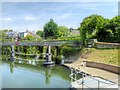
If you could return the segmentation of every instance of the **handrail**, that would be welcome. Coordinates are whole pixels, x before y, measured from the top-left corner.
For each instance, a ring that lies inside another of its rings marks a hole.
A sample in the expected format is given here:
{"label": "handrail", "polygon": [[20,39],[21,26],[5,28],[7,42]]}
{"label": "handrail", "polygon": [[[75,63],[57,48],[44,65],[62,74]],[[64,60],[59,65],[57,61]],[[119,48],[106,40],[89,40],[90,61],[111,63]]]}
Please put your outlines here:
{"label": "handrail", "polygon": [[16,54],[23,55],[42,55],[47,53],[35,54],[28,54],[15,52]]}
{"label": "handrail", "polygon": [[23,61],[46,61],[44,60],[30,60],[21,58],[13,57],[16,59]]}
{"label": "handrail", "polygon": [[14,42],[4,42],[0,43],[4,46],[5,45],[18,45],[27,46],[25,45],[29,46],[33,45],[31,46],[40,45],[47,45],[56,46],[60,46],[66,44],[72,44],[72,45],[76,44],[75,41],[45,41],[37,42],[39,41],[35,42],[36,41],[32,42],[20,42],[17,44]]}
{"label": "handrail", "polygon": [[[95,78],[96,77],[98,76],[92,76],[82,71],[72,68],[71,67],[72,72],[69,76],[72,80],[76,81],[77,81],[78,84],[83,84],[81,83],[77,80],[76,79],[76,77],[71,77],[75,74],[80,74],[84,77],[83,78],[87,77],[91,79],[97,81],[95,82],[99,82],[97,84],[99,85],[101,83],[112,85],[115,85],[116,83],[112,81],[105,79],[104,80],[106,81],[102,81]],[[88,86],[84,84],[86,86],[89,88]],[[103,79],[100,77],[99,77],[99,78]],[[73,72],[74,72],[74,73],[73,74]],[[98,87],[99,89],[99,86]]]}

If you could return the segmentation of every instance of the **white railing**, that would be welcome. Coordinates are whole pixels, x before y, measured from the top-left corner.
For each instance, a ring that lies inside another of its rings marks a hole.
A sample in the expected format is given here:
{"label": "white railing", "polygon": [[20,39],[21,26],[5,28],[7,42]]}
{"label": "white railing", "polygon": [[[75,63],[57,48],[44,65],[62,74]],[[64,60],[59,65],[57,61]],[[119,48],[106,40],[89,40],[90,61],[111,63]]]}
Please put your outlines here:
{"label": "white railing", "polygon": [[[88,73],[81,70],[78,70],[78,68],[76,68],[73,66],[70,67],[71,72],[69,76],[71,80],[70,87],[72,88],[78,88],[78,87],[81,88],[85,87],[86,88],[90,88],[92,90],[93,88],[97,88],[99,90],[101,88],[117,88],[118,86],[116,83],[109,80],[104,79],[100,77],[92,76],[88,74]],[[77,79],[77,75],[81,75],[83,77],[78,79]],[[73,84],[77,84],[77,85],[78,86],[76,87],[73,86],[76,86],[76,85]],[[78,66],[79,68],[80,65],[75,66],[77,67]],[[85,67],[84,68],[85,70]]]}

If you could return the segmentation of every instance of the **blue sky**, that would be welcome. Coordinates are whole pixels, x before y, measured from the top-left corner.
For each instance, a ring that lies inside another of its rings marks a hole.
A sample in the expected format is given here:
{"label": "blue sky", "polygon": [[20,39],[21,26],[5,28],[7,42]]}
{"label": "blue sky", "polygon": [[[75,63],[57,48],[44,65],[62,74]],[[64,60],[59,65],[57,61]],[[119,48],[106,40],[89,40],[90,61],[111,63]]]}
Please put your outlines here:
{"label": "blue sky", "polygon": [[16,31],[24,31],[27,29],[32,31],[41,30],[42,30],[44,25],[50,20],[50,18],[54,19],[55,22],[59,25],[63,25],[68,27],[68,28],[72,27],[73,28],[77,28],[81,25],[80,24],[85,17],[90,15],[93,14],[97,14],[101,15],[106,18],[111,18],[117,15],[118,15],[118,2],[3,2],[2,5],[2,29],[12,29]]}

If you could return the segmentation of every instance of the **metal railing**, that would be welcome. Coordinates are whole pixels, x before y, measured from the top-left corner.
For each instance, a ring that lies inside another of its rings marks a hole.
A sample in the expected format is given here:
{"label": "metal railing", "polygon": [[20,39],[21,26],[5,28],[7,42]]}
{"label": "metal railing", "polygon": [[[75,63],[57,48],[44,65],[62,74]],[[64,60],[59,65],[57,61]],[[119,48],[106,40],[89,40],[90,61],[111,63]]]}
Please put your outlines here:
{"label": "metal railing", "polygon": [[[106,79],[104,79],[100,77],[96,76],[92,76],[83,71],[75,69],[75,68],[70,67],[71,73],[69,76],[71,79],[70,87],[73,88],[78,88],[79,87],[80,88],[84,88],[82,89],[87,88],[89,88],[91,90],[94,88],[97,88],[99,90],[101,88],[108,88],[106,87],[111,88],[117,88],[118,87],[118,83],[117,85],[116,83]],[[78,74],[82,76],[83,77],[78,79],[77,76]],[[77,84],[77,86],[78,87],[75,87],[76,85],[73,84]]]}
{"label": "metal railing", "polygon": [[[67,44],[71,45],[75,45],[76,44],[75,41],[43,41],[39,42],[19,42],[19,44],[17,45],[22,46],[38,46],[36,45],[41,46],[49,45],[52,46],[61,46]],[[16,45],[16,43],[14,42],[1,42],[2,46]]]}

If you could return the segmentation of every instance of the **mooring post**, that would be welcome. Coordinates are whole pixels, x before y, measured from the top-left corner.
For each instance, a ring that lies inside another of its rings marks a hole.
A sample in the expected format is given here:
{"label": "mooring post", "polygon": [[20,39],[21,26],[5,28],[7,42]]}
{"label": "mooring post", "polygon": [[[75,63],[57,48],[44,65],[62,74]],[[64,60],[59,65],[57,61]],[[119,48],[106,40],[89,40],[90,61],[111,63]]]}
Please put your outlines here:
{"label": "mooring post", "polygon": [[11,61],[15,60],[15,56],[14,45],[11,45],[11,55],[10,60],[13,60]]}

